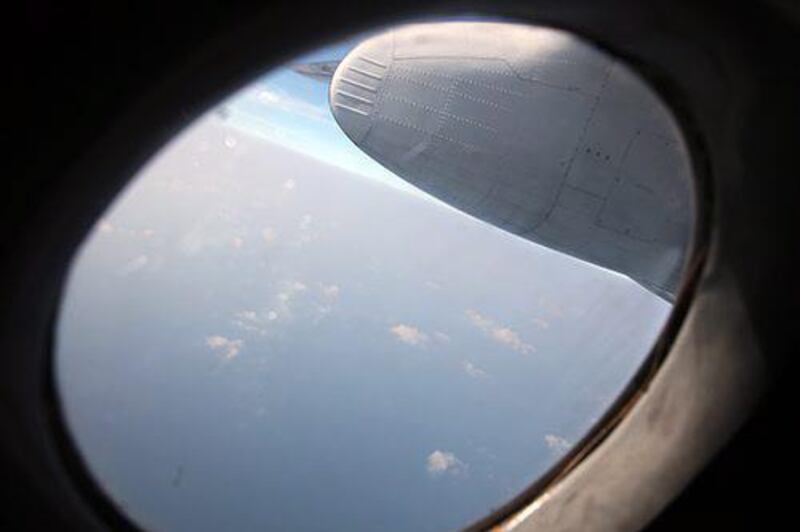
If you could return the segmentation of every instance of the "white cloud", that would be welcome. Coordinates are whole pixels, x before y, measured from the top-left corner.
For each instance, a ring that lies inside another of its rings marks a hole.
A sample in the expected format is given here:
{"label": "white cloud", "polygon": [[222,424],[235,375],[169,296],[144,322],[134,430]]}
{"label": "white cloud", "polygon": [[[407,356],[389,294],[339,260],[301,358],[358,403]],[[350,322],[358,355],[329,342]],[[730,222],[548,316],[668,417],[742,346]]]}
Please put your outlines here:
{"label": "white cloud", "polygon": [[435,450],[427,457],[426,464],[426,468],[429,474],[433,476],[440,476],[446,473],[457,474],[465,470],[465,464],[456,457],[453,453],[440,450]]}
{"label": "white cloud", "polygon": [[315,306],[316,314],[314,317],[314,323],[318,323],[322,319],[324,318],[332,312],[333,308],[331,305],[319,304]]}
{"label": "white cloud", "polygon": [[399,340],[410,345],[417,346],[425,343],[428,339],[427,335],[415,327],[404,324],[398,324],[390,328],[390,332]]}
{"label": "white cloud", "polygon": [[319,283],[320,296],[313,306],[315,312],[312,318],[315,324],[321,320],[326,318],[334,309],[341,291],[340,287],[338,285],[334,284],[327,285],[323,283]]}
{"label": "white cloud", "polygon": [[279,287],[279,291],[275,297],[272,310],[282,317],[287,317],[291,316],[293,303],[300,293],[307,292],[307,286],[302,282],[295,280],[288,280],[280,283]]}
{"label": "white cloud", "polygon": [[262,230],[261,235],[265,242],[269,244],[275,241],[277,237],[277,233],[276,230],[270,227],[267,227]]}
{"label": "white cloud", "polygon": [[[323,297],[315,290],[312,295],[309,287],[304,282],[294,279],[285,279],[273,285],[271,293],[265,305],[252,309],[246,309],[236,312],[231,323],[242,330],[263,335],[270,335],[279,331],[274,327],[278,322],[289,323],[296,318],[305,319],[311,319],[317,317],[313,312],[318,306]],[[329,300],[331,305],[334,300]]]}
{"label": "white cloud", "polygon": [[529,354],[535,352],[535,348],[531,345],[523,341],[515,331],[510,328],[497,323],[492,319],[484,316],[474,310],[467,310],[466,313],[472,323],[487,334],[495,341],[507,346],[516,351],[525,354]]}
{"label": "white cloud", "polygon": [[565,317],[566,312],[562,305],[560,301],[554,301],[544,296],[540,296],[538,299],[538,305],[541,310],[552,316],[559,318]]}
{"label": "white cloud", "polygon": [[270,333],[271,326],[270,322],[273,322],[278,319],[278,313],[273,310],[263,310],[259,311],[251,310],[243,310],[236,313],[233,324],[242,329],[249,332],[257,333],[261,335],[266,335]]}
{"label": "white cloud", "polygon": [[330,116],[326,108],[315,104],[297,97],[287,92],[277,88],[269,86],[262,86],[255,90],[255,99],[260,103],[266,106],[299,116],[322,122],[331,120]]}
{"label": "white cloud", "polygon": [[434,338],[441,343],[449,343],[452,341],[451,340],[450,336],[445,333],[440,331],[436,331],[434,334]]}
{"label": "white cloud", "polygon": [[301,247],[306,245],[319,237],[319,231],[315,229],[315,222],[314,217],[310,214],[306,213],[299,218],[298,225],[300,232],[296,240],[291,245],[295,247]]}
{"label": "white cloud", "polygon": [[296,182],[294,179],[290,178],[284,183],[283,187],[287,190],[293,190],[296,186]]}
{"label": "white cloud", "polygon": [[263,319],[260,317],[258,312],[251,310],[243,310],[236,313],[233,324],[247,331],[264,334],[266,330],[263,325]]}
{"label": "white cloud", "polygon": [[294,298],[297,293],[305,291],[308,288],[305,284],[299,281],[290,281],[283,283],[283,289],[278,293],[277,297],[280,302],[284,303],[288,303]]}
{"label": "white cloud", "polygon": [[196,226],[183,235],[179,243],[179,248],[181,252],[187,255],[194,255],[202,251],[207,245],[208,238],[204,233],[204,228]]}
{"label": "white cloud", "polygon": [[266,89],[261,89],[256,93],[256,97],[260,102],[265,104],[272,105],[279,103],[280,98],[277,92]]}
{"label": "white cloud", "polygon": [[258,319],[257,313],[255,311],[249,310],[244,310],[237,313],[236,316],[239,318],[253,321]]}
{"label": "white cloud", "polygon": [[336,299],[340,293],[340,289],[338,285],[333,284],[331,285],[322,285],[322,292],[325,297],[329,299]]}
{"label": "white cloud", "polygon": [[231,135],[227,135],[224,140],[224,142],[225,146],[232,149],[236,147],[238,143],[237,139],[233,136]]}
{"label": "white cloud", "polygon": [[547,434],[544,438],[546,444],[549,449],[555,454],[560,455],[566,453],[572,445],[565,438],[552,434]]}
{"label": "white cloud", "polygon": [[475,365],[469,361],[464,361],[462,365],[465,372],[470,376],[476,378],[482,378],[488,375],[486,371]]}
{"label": "white cloud", "polygon": [[234,236],[231,240],[231,245],[236,249],[240,249],[242,248],[244,244],[244,240],[242,237],[238,236]]}
{"label": "white cloud", "polygon": [[244,341],[240,339],[229,339],[223,336],[217,335],[206,337],[206,344],[209,347],[219,355],[226,360],[234,359],[239,353],[244,344]]}
{"label": "white cloud", "polygon": [[107,220],[102,220],[97,223],[95,230],[103,234],[110,234],[115,233],[127,236],[133,238],[150,239],[158,233],[155,229],[149,228],[140,229],[114,225]]}
{"label": "white cloud", "polygon": [[532,318],[532,322],[540,328],[543,329],[549,329],[550,325],[550,323],[546,320],[542,318],[537,317],[533,317],[535,318]]}
{"label": "white cloud", "polygon": [[500,328],[492,328],[491,334],[492,338],[498,342],[509,346],[516,351],[527,354],[536,351],[531,345],[526,343],[521,340],[516,332],[511,329],[506,327]]}
{"label": "white cloud", "polygon": [[206,339],[207,345],[213,349],[216,349],[224,347],[228,341],[225,337],[219,336],[211,336]]}
{"label": "white cloud", "polygon": [[134,273],[144,268],[149,263],[149,259],[147,255],[140,255],[135,258],[124,265],[118,272],[120,276],[126,276]]}
{"label": "white cloud", "polygon": [[493,321],[483,316],[476,311],[472,310],[468,310],[465,312],[475,326],[481,329],[488,331],[494,326]]}

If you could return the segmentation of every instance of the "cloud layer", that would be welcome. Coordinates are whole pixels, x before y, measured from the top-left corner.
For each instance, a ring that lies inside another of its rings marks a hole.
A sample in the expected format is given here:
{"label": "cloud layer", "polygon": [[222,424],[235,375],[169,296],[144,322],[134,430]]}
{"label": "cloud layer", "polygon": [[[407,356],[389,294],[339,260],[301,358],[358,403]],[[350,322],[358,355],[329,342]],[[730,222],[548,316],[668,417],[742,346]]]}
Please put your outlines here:
{"label": "cloud layer", "polygon": [[229,339],[220,335],[214,335],[206,338],[206,345],[210,348],[225,360],[229,360],[235,358],[239,353],[244,344],[244,341],[240,339]]}
{"label": "cloud layer", "polygon": [[492,319],[484,316],[474,310],[469,309],[465,312],[472,324],[483,331],[493,340],[523,354],[530,354],[535,352],[535,348],[521,339],[517,332],[510,328],[497,323]]}
{"label": "cloud layer", "polygon": [[567,452],[571,446],[570,442],[564,438],[553,434],[548,434],[544,436],[545,443],[550,450],[555,454],[559,455],[563,454]]}
{"label": "cloud layer", "polygon": [[326,108],[315,104],[311,102],[293,95],[283,89],[272,86],[261,86],[253,91],[256,100],[262,105],[288,113],[294,116],[299,116],[319,122],[327,122],[331,121],[331,117]]}
{"label": "cloud layer", "polygon": [[474,378],[482,378],[488,375],[486,371],[469,361],[464,361],[462,365],[465,372],[470,376]]}
{"label": "cloud layer", "polygon": [[390,332],[399,340],[410,345],[416,346],[424,344],[428,341],[428,336],[417,328],[406,324],[398,324],[390,328]]}
{"label": "cloud layer", "polygon": [[466,465],[452,453],[440,450],[435,450],[427,457],[426,464],[426,468],[429,474],[433,476],[440,476],[446,473],[457,474],[464,471]]}

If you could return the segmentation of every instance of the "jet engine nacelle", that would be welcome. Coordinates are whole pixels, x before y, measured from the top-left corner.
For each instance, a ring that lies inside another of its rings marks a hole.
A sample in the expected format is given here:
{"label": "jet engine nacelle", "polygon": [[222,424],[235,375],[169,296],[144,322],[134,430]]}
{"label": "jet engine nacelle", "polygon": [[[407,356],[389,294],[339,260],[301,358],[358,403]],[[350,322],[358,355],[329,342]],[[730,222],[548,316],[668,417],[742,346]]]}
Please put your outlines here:
{"label": "jet engine nacelle", "polygon": [[686,147],[671,114],[654,92],[630,69],[595,47],[563,31],[506,23],[454,22],[410,25],[366,39],[340,62],[330,82],[330,104],[334,117],[347,136],[366,153],[405,180],[462,211],[529,240],[626,275],[667,300],[675,299],[692,223],[691,165]]}

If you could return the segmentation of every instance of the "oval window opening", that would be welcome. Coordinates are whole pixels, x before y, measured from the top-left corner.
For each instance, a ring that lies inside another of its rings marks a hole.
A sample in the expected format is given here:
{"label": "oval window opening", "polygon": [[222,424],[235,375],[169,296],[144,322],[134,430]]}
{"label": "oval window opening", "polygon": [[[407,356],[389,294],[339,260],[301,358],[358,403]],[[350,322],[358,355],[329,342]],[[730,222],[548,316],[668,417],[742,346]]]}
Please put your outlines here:
{"label": "oval window opening", "polygon": [[693,223],[690,159],[676,122],[656,94],[626,65],[572,34],[545,28],[500,22],[448,21],[400,26],[319,49],[256,80],[195,121],[151,159],[97,223],[73,261],[56,329],[55,372],[66,424],[91,474],[114,502],[143,528],[159,530],[438,530],[467,526],[517,495],[547,471],[605,414],[644,362],[669,315],[680,281]]}

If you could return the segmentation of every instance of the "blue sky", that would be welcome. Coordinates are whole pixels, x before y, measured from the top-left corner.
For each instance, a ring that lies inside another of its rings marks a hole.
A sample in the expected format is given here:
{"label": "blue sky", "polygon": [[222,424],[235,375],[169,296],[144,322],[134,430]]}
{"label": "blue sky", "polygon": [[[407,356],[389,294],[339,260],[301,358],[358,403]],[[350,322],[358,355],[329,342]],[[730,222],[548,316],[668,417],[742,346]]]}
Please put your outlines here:
{"label": "blue sky", "polygon": [[[417,193],[417,189],[409,185],[366,155],[349,140],[336,125],[328,105],[327,84],[296,73],[288,68],[282,68],[257,80],[232,97],[225,105],[230,115],[228,121],[230,125],[292,149],[309,154],[326,162],[348,170],[356,175],[372,178],[412,193]],[[348,42],[324,48],[298,59],[297,63],[340,60],[360,39],[354,39]]]}
{"label": "blue sky", "polygon": [[[74,261],[59,318],[56,343],[57,380],[70,428],[91,470],[113,499],[142,525],[158,530],[437,530],[462,527],[519,492],[553,464],[603,414],[640,365],[669,313],[669,306],[633,282],[488,226],[420,193],[361,153],[339,130],[328,112],[325,85],[282,68],[245,88],[226,102],[227,119],[211,111],[158,153],[104,215]],[[347,45],[322,50],[310,60],[336,58],[346,51]]]}

